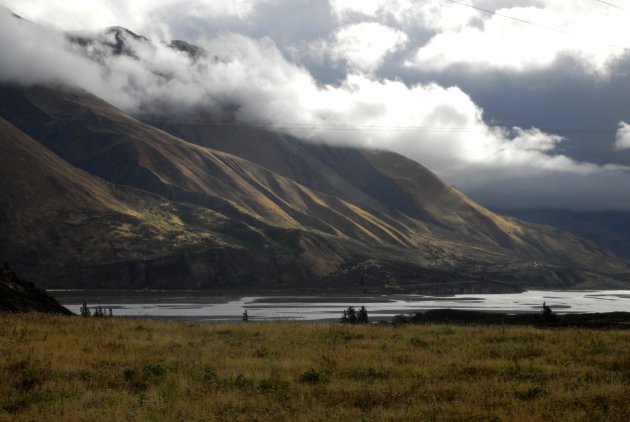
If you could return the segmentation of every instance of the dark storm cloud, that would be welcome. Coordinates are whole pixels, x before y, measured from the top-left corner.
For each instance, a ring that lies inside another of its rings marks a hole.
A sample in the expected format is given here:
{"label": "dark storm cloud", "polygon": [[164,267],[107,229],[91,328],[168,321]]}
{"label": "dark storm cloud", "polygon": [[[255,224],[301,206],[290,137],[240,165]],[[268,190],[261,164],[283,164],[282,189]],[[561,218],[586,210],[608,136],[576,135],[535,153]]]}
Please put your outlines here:
{"label": "dark storm cloud", "polygon": [[499,178],[493,183],[482,186],[470,186],[466,192],[469,196],[491,208],[499,209],[539,208],[568,209],[586,211],[608,209],[630,209],[630,181],[630,176],[613,173],[605,173],[582,175],[560,173],[553,177],[543,176],[532,176],[525,179],[508,179]]}

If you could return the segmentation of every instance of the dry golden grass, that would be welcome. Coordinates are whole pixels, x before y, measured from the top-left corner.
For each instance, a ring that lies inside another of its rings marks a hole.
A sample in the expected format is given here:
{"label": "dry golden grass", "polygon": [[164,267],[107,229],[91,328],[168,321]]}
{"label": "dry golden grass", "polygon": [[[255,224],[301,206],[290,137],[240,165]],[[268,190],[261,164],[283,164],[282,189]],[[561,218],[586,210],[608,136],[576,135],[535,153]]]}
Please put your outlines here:
{"label": "dry golden grass", "polygon": [[374,420],[626,420],[630,412],[630,331],[559,330],[513,327],[431,325],[427,326],[350,326],[282,323],[266,324],[210,324],[123,319],[101,319],[32,315],[0,315],[0,420],[292,420]]}

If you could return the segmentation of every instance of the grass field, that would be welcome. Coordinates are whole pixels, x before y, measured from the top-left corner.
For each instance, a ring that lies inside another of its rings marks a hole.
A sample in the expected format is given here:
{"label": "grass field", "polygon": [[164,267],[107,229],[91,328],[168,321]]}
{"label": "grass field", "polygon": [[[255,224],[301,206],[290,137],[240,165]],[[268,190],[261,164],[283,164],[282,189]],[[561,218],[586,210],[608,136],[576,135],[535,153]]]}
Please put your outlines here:
{"label": "grass field", "polygon": [[630,412],[630,330],[544,329],[524,327],[429,325],[395,327],[390,325],[356,326],[276,323],[266,324],[239,323],[211,324],[125,319],[103,319],[30,315],[0,315],[0,420],[170,420],[341,420],[345,421],[422,420],[613,420],[626,421]]}

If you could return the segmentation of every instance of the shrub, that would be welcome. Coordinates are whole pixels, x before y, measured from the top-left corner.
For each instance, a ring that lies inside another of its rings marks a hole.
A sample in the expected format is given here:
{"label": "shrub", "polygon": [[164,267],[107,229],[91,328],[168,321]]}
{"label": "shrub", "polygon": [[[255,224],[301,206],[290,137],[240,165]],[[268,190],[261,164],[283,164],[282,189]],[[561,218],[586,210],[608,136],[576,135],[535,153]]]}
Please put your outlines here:
{"label": "shrub", "polygon": [[368,323],[368,314],[366,309],[365,306],[361,306],[361,307],[357,315],[357,323]]}
{"label": "shrub", "polygon": [[411,317],[403,314],[398,314],[393,317],[392,323],[395,325],[407,324],[411,323]]}
{"label": "shrub", "polygon": [[217,376],[215,368],[211,365],[206,365],[203,371],[203,380],[206,381],[213,381],[217,379]]}
{"label": "shrub", "polygon": [[365,306],[361,306],[361,308],[357,312],[353,306],[349,306],[346,310],[343,310],[341,319],[341,323],[357,324],[358,323],[368,323],[368,314]]}
{"label": "shrub", "polygon": [[151,385],[159,384],[163,379],[167,372],[167,368],[160,364],[148,364],[139,369],[131,368],[124,369],[123,376],[125,382],[135,389],[140,390],[146,390]]}
{"label": "shrub", "polygon": [[543,306],[542,317],[543,321],[550,321],[554,319],[555,317],[552,312],[551,307],[547,306],[545,301],[544,303],[543,301]]}
{"label": "shrub", "polygon": [[329,383],[329,375],[323,372],[320,372],[312,368],[303,373],[299,376],[298,380],[303,383],[314,384]]}

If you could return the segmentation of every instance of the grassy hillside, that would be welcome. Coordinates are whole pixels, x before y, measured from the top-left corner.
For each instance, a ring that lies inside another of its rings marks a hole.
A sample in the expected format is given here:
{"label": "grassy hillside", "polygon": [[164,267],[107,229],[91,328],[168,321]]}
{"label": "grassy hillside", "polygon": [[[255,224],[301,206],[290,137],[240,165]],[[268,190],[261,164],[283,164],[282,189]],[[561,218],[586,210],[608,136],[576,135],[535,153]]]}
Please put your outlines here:
{"label": "grassy hillside", "polygon": [[[188,141],[239,156],[269,169],[317,191],[339,197],[373,213],[405,234],[433,266],[468,268],[503,278],[516,278],[527,284],[564,286],[582,282],[584,287],[605,282],[596,276],[585,282],[576,279],[577,272],[550,275],[545,263],[552,263],[557,266],[607,269],[612,272],[624,272],[623,266],[617,266],[615,257],[605,250],[556,228],[538,226],[488,210],[442,180],[421,164],[393,152],[314,144],[286,135],[259,128],[180,120],[175,115],[165,119],[147,116],[146,120]],[[502,273],[494,273],[502,266]]]}
{"label": "grassy hillside", "polygon": [[[207,208],[184,203],[174,203],[152,194],[122,186],[116,186],[71,165],[0,117],[0,256],[11,263],[28,279],[37,280],[40,286],[70,287],[109,287],[128,288],[153,286],[159,288],[239,287],[257,285],[270,281],[285,282],[287,277],[310,281],[310,276],[302,271],[305,266],[313,267],[316,261],[293,256],[290,262],[283,262],[283,248],[294,248],[294,254],[300,254],[299,241],[318,241],[298,233],[293,239],[264,232],[265,226],[261,224],[254,228],[242,222],[235,221]],[[333,263],[334,246],[329,254],[321,253],[319,259]],[[264,253],[254,253],[255,248],[265,248]],[[284,275],[278,275],[278,266],[283,267]]]}
{"label": "grassy hillside", "polygon": [[204,324],[123,319],[104,320],[34,315],[0,315],[0,420],[327,420],[596,420],[625,421],[630,411],[630,331],[573,329],[549,330],[522,327],[429,325],[397,327],[288,324]]}
{"label": "grassy hillside", "polygon": [[[5,231],[7,241],[0,245],[15,256],[10,257],[16,268],[44,287],[115,287],[194,288],[230,284],[261,287],[273,282],[290,288],[302,283],[316,288],[319,282],[348,285],[370,275],[365,269],[387,268],[372,285],[400,287],[400,291],[419,291],[428,283],[507,281],[519,286],[542,286],[558,288],[628,287],[628,266],[594,244],[561,231],[500,216],[475,203],[417,163],[393,153],[308,145],[294,139],[262,137],[263,147],[253,146],[255,162],[236,156],[258,141],[244,137],[229,138],[238,148],[225,152],[187,141],[138,120],[86,92],[66,87],[21,87],[3,84],[0,88],[1,141],[9,147],[0,159],[4,169],[2,176],[8,219],[0,215],[0,232]],[[45,279],[40,264],[47,253],[47,263],[58,264],[54,279]],[[28,138],[27,154],[20,150],[23,138]],[[24,155],[21,165],[13,156]],[[42,206],[40,195],[49,202]]]}
{"label": "grassy hillside", "polygon": [[170,254],[185,246],[203,245],[206,249],[230,247],[229,243],[221,239],[210,227],[221,228],[225,218],[209,210],[182,205],[174,205],[157,196],[114,186],[71,165],[0,117],[0,233],[2,237],[0,244],[0,255],[28,278],[35,275],[40,285],[63,285],[72,279],[68,274],[81,275],[90,281],[94,267],[140,259],[145,260]]}
{"label": "grassy hillside", "polygon": [[345,238],[350,238],[379,244],[412,245],[405,230],[337,197],[322,194],[255,164],[235,156],[195,145],[148,125],[144,124],[88,93],[75,90],[63,89],[3,87],[2,92],[13,100],[4,105],[0,100],[0,114],[71,164],[111,182],[130,186],[160,195],[171,200],[198,204],[247,221],[259,221],[265,224],[285,229],[309,229]]}

